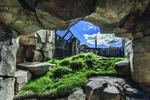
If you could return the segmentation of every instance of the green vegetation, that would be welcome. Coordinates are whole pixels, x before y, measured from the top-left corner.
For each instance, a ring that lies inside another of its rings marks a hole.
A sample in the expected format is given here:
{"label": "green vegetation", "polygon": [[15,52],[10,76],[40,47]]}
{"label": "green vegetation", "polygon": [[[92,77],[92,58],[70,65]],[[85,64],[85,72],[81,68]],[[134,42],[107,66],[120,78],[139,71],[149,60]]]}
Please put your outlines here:
{"label": "green vegetation", "polygon": [[45,93],[49,93],[49,95],[57,95],[57,96],[61,95],[65,95],[71,93],[75,88],[79,87],[87,82],[88,78],[92,76],[101,75],[115,75],[117,74],[114,68],[114,64],[119,61],[123,59],[124,58],[116,58],[109,60],[103,60],[104,57],[99,56],[92,53],[88,53],[84,54],[80,54],[75,56],[64,58],[66,59],[60,60],[51,60],[47,62],[56,64],[56,66],[52,67],[47,73],[46,75],[42,76],[41,77],[30,81],[23,89],[20,93],[22,94],[20,95],[25,95],[26,91],[31,91],[36,94],[41,95]]}

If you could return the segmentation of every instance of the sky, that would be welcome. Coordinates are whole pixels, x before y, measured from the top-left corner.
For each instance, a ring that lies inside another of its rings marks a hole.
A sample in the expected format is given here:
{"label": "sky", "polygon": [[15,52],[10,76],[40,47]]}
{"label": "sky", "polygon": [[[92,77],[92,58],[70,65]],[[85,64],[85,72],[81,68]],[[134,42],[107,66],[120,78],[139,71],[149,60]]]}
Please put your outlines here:
{"label": "sky", "polygon": [[[89,22],[83,21],[79,21],[79,22],[71,27],[70,28],[71,33],[69,32],[69,34],[65,36],[66,41],[68,38],[69,40],[69,36],[70,38],[73,33],[74,37],[78,38],[80,40],[81,44],[85,44],[89,47],[94,48],[95,46],[95,38],[97,38],[97,47],[100,48],[116,47],[121,47],[122,45],[122,39],[114,36],[116,35],[114,34],[101,34],[101,32],[100,28]],[[59,30],[58,29],[57,34],[59,34],[62,38],[64,35],[68,30]]]}

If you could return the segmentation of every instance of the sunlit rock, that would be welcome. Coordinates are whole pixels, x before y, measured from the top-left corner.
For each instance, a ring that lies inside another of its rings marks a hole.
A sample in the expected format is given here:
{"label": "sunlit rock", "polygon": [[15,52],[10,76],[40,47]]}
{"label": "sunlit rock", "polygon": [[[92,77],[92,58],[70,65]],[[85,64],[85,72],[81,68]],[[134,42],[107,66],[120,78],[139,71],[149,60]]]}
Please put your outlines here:
{"label": "sunlit rock", "polygon": [[44,62],[46,63],[42,62],[44,63],[36,62],[28,62],[24,63],[21,63],[17,65],[19,69],[25,69],[29,71],[35,76],[37,76],[45,74],[49,69],[49,67],[52,67],[54,65],[49,63]]}
{"label": "sunlit rock", "polygon": [[29,71],[25,70],[17,70],[15,73],[14,78],[15,76],[15,93],[19,92],[30,79],[31,77],[31,73]]}
{"label": "sunlit rock", "polygon": [[1,86],[0,91],[0,100],[13,100],[14,96],[14,87],[15,79],[13,78],[0,78],[0,88]]}

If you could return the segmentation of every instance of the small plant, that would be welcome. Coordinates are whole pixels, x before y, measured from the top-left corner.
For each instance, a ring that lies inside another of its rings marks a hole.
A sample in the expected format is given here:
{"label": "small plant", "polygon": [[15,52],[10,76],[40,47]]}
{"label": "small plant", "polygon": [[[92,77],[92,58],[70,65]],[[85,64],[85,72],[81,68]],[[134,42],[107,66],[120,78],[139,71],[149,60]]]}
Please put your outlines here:
{"label": "small plant", "polygon": [[59,68],[55,68],[52,72],[53,77],[55,78],[59,78],[63,76],[64,75],[66,75],[72,72],[73,71],[69,68],[65,67],[57,67]]}
{"label": "small plant", "polygon": [[94,64],[95,59],[94,61],[94,59],[89,59],[89,58],[85,60],[85,62],[88,68],[93,68]]}
{"label": "small plant", "polygon": [[65,66],[69,65],[69,61],[70,63],[69,59],[65,59],[61,61],[60,64],[60,65]]}
{"label": "small plant", "polygon": [[85,67],[87,66],[81,61],[79,59],[78,61],[74,61],[70,62],[70,68],[75,71],[78,71],[84,68]]}

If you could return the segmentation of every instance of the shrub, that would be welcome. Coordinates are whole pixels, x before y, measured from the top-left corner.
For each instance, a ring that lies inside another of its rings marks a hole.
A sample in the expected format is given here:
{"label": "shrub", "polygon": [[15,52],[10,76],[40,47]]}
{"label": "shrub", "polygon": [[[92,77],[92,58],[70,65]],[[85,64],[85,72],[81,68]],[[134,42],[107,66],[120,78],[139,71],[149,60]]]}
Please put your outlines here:
{"label": "shrub", "polygon": [[42,77],[36,80],[31,81],[27,84],[26,85],[23,89],[26,90],[33,90],[31,91],[36,92],[40,93],[44,91],[44,87],[48,86],[49,84],[53,84],[52,80],[48,77],[47,76],[43,76],[45,77]]}
{"label": "shrub", "polygon": [[84,61],[88,68],[93,68],[95,60],[93,59],[88,59],[90,58],[87,59]]}
{"label": "shrub", "polygon": [[78,71],[82,69],[86,66],[83,62],[79,60],[80,61],[74,61],[70,62],[70,68],[75,71]]}
{"label": "shrub", "polygon": [[65,67],[57,67],[59,68],[55,68],[52,72],[54,78],[59,78],[63,76],[64,75],[66,75],[72,72],[73,71],[69,68]]}
{"label": "shrub", "polygon": [[69,65],[69,61],[70,63],[69,59],[64,59],[66,60],[62,60],[60,63],[60,65],[64,66]]}

